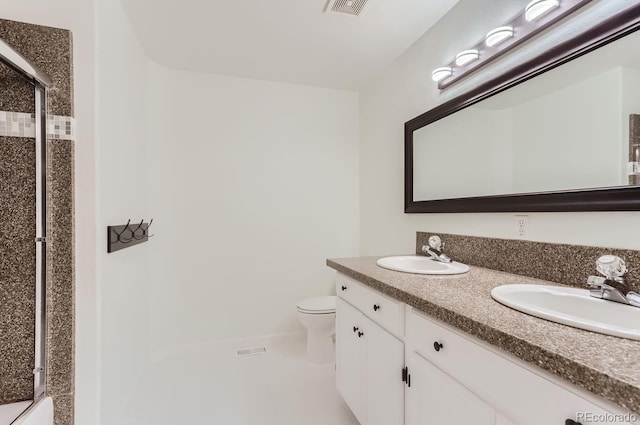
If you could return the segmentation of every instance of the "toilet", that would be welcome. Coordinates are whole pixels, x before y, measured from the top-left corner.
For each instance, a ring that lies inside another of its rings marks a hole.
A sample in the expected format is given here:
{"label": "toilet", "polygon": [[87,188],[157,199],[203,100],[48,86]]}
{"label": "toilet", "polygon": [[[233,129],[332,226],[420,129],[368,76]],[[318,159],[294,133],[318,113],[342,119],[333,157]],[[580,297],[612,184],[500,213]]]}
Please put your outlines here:
{"label": "toilet", "polygon": [[335,361],[335,345],[334,341],[336,309],[336,296],[321,296],[301,300],[297,305],[298,318],[302,324],[307,330],[307,358],[311,361],[318,363],[329,363]]}

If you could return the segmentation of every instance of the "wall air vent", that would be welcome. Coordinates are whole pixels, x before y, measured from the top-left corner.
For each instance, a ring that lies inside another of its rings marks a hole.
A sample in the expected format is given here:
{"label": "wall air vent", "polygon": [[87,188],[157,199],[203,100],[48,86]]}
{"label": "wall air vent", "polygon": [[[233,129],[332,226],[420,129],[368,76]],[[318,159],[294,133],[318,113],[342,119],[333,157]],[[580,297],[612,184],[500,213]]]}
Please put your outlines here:
{"label": "wall air vent", "polygon": [[236,349],[236,356],[240,357],[251,356],[257,355],[266,354],[267,350],[268,349],[264,346],[259,346],[255,347],[252,347]]}
{"label": "wall air vent", "polygon": [[347,15],[356,16],[360,16],[363,12],[369,0],[328,0],[324,10],[325,13]]}

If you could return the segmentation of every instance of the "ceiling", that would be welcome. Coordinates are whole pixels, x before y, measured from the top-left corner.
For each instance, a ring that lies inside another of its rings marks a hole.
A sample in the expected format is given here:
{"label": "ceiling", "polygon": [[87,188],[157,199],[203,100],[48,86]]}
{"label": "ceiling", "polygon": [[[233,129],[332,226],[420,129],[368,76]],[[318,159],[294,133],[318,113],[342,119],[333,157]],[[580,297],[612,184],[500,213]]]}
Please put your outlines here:
{"label": "ceiling", "polygon": [[360,17],[324,14],[325,0],[122,0],[125,9],[134,26],[147,53],[152,60],[171,68],[340,89],[356,89],[380,73],[459,1],[457,0],[370,0]]}

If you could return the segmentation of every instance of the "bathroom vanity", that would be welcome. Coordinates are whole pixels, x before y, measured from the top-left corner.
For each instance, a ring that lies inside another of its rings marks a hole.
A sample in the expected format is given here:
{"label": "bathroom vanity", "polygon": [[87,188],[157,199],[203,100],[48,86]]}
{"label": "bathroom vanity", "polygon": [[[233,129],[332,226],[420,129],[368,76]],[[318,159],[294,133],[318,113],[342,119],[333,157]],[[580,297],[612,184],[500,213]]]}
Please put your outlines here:
{"label": "bathroom vanity", "polygon": [[495,286],[510,283],[550,284],[542,280],[472,266],[468,274],[453,276],[433,276],[409,274],[384,269],[376,265],[377,257],[326,260],[328,265],[338,271],[336,279],[337,302],[336,345],[337,389],[362,425],[424,425],[428,424],[537,425],[604,423],[640,424],[640,342],[585,331],[550,322],[515,311],[494,301],[489,294]]}

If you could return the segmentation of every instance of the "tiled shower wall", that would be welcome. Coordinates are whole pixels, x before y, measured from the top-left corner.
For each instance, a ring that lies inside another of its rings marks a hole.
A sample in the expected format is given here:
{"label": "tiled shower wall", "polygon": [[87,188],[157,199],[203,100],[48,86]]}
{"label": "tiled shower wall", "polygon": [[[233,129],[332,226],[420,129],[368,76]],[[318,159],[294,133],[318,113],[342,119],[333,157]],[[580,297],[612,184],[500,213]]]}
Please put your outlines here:
{"label": "tiled shower wall", "polygon": [[[53,79],[54,85],[49,92],[49,127],[47,145],[49,163],[47,170],[48,185],[47,284],[47,394],[54,399],[56,425],[69,425],[73,423],[74,365],[74,278],[73,161],[74,143],[72,59],[72,40],[70,31],[10,21],[0,19],[0,38],[38,66]],[[7,67],[0,66],[0,301],[0,404],[33,398],[35,277],[35,156],[34,133],[31,125],[34,108],[33,86]]]}
{"label": "tiled shower wall", "polygon": [[[31,138],[9,137],[0,137],[0,290],[2,294],[2,303],[0,307],[0,382],[0,403],[5,403],[33,398],[34,339],[35,313],[35,253],[34,249],[35,223],[35,140]],[[19,96],[19,102],[15,102],[15,107],[25,108],[25,112],[34,112],[34,96],[30,89],[30,84],[20,78],[12,70],[1,64],[0,71],[1,102],[3,107],[12,108],[10,97]]]}

